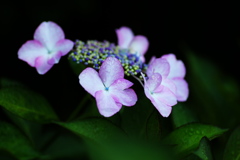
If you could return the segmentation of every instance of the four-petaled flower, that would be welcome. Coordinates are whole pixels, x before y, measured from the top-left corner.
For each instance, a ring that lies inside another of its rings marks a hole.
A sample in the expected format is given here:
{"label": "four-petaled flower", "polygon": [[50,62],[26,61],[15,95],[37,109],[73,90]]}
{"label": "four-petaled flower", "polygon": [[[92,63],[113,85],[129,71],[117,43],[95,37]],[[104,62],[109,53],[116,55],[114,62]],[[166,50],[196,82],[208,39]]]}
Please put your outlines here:
{"label": "four-petaled flower", "polygon": [[58,63],[61,57],[62,56],[66,55],[73,47],[74,43],[70,40],[66,39],[63,31],[60,26],[53,22],[49,21],[50,22],[43,22],[39,25],[34,34],[34,40],[30,40],[23,44],[19,50],[18,53],[18,58],[22,60],[27,62],[30,66],[35,67],[36,67],[38,73],[41,74],[45,74],[54,64]]}
{"label": "four-petaled flower", "polygon": [[124,78],[124,71],[122,66],[118,59],[112,57],[108,57],[103,63],[100,68],[99,73],[95,70],[94,69],[89,67],[82,71],[80,75],[79,76],[79,81],[83,88],[88,92],[94,97],[96,98],[97,106],[100,113],[102,115],[106,117],[110,117],[116,113],[121,109],[122,105],[129,106],[134,106],[137,100],[136,92],[135,94],[134,90],[129,88],[133,85],[133,83],[125,79]]}
{"label": "four-petaled flower", "polygon": [[166,59],[161,58],[160,58],[153,60],[153,61],[149,66],[146,73],[147,73],[148,79],[146,79],[143,75],[144,79],[144,89],[146,96],[150,99],[152,103],[163,117],[167,117],[170,115],[172,108],[173,105],[177,104],[177,99],[175,93],[176,93],[176,89],[175,85],[172,80],[171,80],[167,78],[169,74],[170,68],[170,66]]}
{"label": "four-petaled flower", "polygon": [[128,49],[132,52],[131,53],[137,54],[142,62],[145,62],[144,54],[146,53],[147,49],[148,49],[149,43],[146,37],[141,35],[136,35],[135,37],[131,29],[127,27],[122,27],[116,30],[118,41],[118,46],[123,49]]}

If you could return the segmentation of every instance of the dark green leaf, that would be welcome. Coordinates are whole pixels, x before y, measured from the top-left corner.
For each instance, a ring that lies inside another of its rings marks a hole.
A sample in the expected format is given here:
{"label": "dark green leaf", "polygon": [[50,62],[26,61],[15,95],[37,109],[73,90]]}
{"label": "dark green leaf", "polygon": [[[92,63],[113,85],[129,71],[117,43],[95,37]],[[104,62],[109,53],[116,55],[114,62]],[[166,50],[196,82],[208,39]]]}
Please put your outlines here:
{"label": "dark green leaf", "polygon": [[90,119],[86,119],[74,121],[66,123],[56,122],[58,124],[71,131],[75,133],[81,137],[90,139],[96,142],[102,143],[123,137],[124,135],[123,131],[107,120],[102,118],[92,118]]}
{"label": "dark green leaf", "polygon": [[[188,62],[189,66],[188,75],[190,92],[190,96],[194,99],[193,102],[198,102],[191,105],[195,107],[195,112],[199,114],[200,121],[206,123],[210,123],[218,126],[225,127],[232,127],[240,123],[240,118],[233,118],[238,116],[240,114],[239,103],[238,105],[239,99],[240,91],[238,83],[233,79],[226,74],[223,73],[221,69],[214,65],[214,62],[211,62],[195,54],[191,51],[187,51],[187,55],[186,55]],[[229,117],[234,117],[230,119]]]}
{"label": "dark green leaf", "polygon": [[47,101],[44,97],[34,92],[29,90],[22,87],[6,87],[8,88],[4,88],[0,89],[0,105],[6,109],[7,110],[23,118],[34,121],[44,123],[49,122],[54,120],[58,120],[58,118]]}
{"label": "dark green leaf", "polygon": [[[138,100],[137,104],[131,107],[126,107],[121,109],[120,114],[122,119],[121,121],[121,125],[124,130],[129,136],[134,137],[144,136],[144,137],[148,134],[146,133],[147,129],[147,125],[149,118],[154,111],[157,111],[151,103],[149,99],[147,99],[144,93],[145,92],[143,92],[138,95]],[[158,125],[157,123],[157,125],[156,128]]]}
{"label": "dark green leaf", "polygon": [[203,160],[210,160],[214,159],[212,157],[211,149],[209,145],[209,140],[205,137],[203,137],[200,142],[198,149],[195,151],[194,152],[195,156],[196,155]]}
{"label": "dark green leaf", "polygon": [[224,156],[223,159],[226,160],[240,160],[240,127],[237,127],[232,133],[230,136],[228,141],[224,152]]}
{"label": "dark green leaf", "polygon": [[148,117],[146,125],[146,130],[147,138],[150,140],[156,141],[160,140],[161,136],[160,135],[161,131],[160,116],[159,112],[155,110],[153,110],[152,114]]}
{"label": "dark green leaf", "polygon": [[171,116],[173,121],[173,123],[175,127],[176,128],[181,126],[192,122],[196,122],[198,121],[195,115],[189,110],[188,106],[182,103],[178,103],[178,104],[172,107],[172,112]]}
{"label": "dark green leaf", "polygon": [[38,157],[40,155],[35,150],[27,139],[13,126],[7,123],[3,122],[1,122],[0,125],[0,149],[9,153],[15,157],[20,160],[26,160]]}
{"label": "dark green leaf", "polygon": [[36,140],[37,138],[38,140],[38,136],[39,136],[42,125],[28,120],[22,118],[6,110],[5,111],[5,112],[12,121],[20,128],[31,141],[34,145]]}
{"label": "dark green leaf", "polygon": [[173,145],[174,147],[175,153],[181,156],[184,156],[190,153],[191,151],[195,150],[198,146],[200,141],[203,137],[207,137],[210,141],[211,140],[219,136],[228,130],[224,129],[222,129],[214,126],[197,123],[192,123],[180,127],[176,129],[166,137],[163,141],[165,143],[169,145]]}

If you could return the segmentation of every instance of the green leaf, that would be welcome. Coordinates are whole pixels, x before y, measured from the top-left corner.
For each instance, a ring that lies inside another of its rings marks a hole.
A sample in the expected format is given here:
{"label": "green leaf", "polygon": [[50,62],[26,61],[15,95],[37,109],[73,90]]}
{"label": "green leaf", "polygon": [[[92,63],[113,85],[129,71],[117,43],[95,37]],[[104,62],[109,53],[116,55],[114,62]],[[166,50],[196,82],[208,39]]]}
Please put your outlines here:
{"label": "green leaf", "polygon": [[[121,126],[123,129],[129,136],[134,137],[146,137],[147,135],[147,129],[149,126],[147,125],[151,125],[148,121],[153,112],[156,111],[155,107],[151,104],[150,100],[146,98],[144,92],[142,92],[138,94],[138,101],[135,106],[130,107],[126,107],[121,109],[120,114],[122,119],[121,122]],[[157,126],[155,127],[158,127],[158,123]],[[157,123],[156,121],[155,125]]]}
{"label": "green leaf", "polygon": [[166,137],[165,138],[163,141],[165,143],[169,145],[173,145],[174,146],[173,148],[176,154],[180,155],[181,156],[185,156],[197,148],[200,142],[200,141],[203,137],[207,137],[210,141],[211,140],[219,136],[228,130],[226,129],[222,129],[214,126],[197,123],[192,123],[180,127],[176,129]]}
{"label": "green leaf", "polygon": [[[63,160],[82,159],[81,157],[87,156],[86,155],[86,146],[83,142],[78,136],[68,132],[59,132],[59,130],[54,130],[54,137],[51,137],[50,142],[43,148],[44,150],[44,152],[43,152],[46,158],[50,159]],[[42,136],[46,136],[48,135],[44,135]],[[65,147],[68,146],[70,147]]]}
{"label": "green leaf", "polygon": [[189,123],[194,122],[198,122],[198,121],[195,115],[189,110],[188,106],[182,103],[178,103],[178,104],[172,107],[172,113],[171,115],[173,123],[175,127],[176,128]]}
{"label": "green leaf", "polygon": [[155,110],[153,110],[152,114],[148,117],[146,125],[146,131],[147,139],[150,140],[156,141],[160,140],[161,136],[160,137],[161,131],[160,116],[159,112]]}
{"label": "green leaf", "polygon": [[39,155],[39,153],[34,149],[30,143],[26,138],[26,137],[21,134],[15,127],[9,124],[4,122],[0,122],[0,150],[5,151],[9,153],[15,157],[20,160],[27,160],[38,157]]}
{"label": "green leaf", "polygon": [[213,62],[209,61],[205,58],[199,56],[195,54],[191,51],[187,50],[186,55],[189,68],[187,76],[189,80],[189,87],[191,92],[190,94],[193,104],[190,106],[194,106],[195,110],[195,113],[199,113],[199,117],[201,122],[206,123],[210,123],[218,126],[225,127],[233,127],[240,123],[240,119],[236,117],[240,114],[240,110],[239,103],[240,93],[239,84],[225,73],[221,70],[220,66],[216,66]]}
{"label": "green leaf", "polygon": [[25,119],[32,120],[37,122],[44,123],[50,122],[54,120],[58,120],[58,118],[52,109],[50,105],[44,97],[34,92],[22,87],[8,87],[0,89],[0,105],[6,109],[7,110]]}
{"label": "green leaf", "polygon": [[200,142],[198,149],[195,151],[194,152],[195,156],[196,155],[203,160],[210,160],[214,159],[212,157],[211,149],[209,145],[209,140],[205,137],[203,137]]}
{"label": "green leaf", "polygon": [[230,136],[225,149],[224,154],[223,160],[240,160],[240,126],[238,127],[234,130]]}
{"label": "green leaf", "polygon": [[37,136],[42,136],[40,135],[40,131],[42,127],[42,125],[41,124],[30,121],[22,118],[6,110],[4,110],[6,114],[12,121],[14,123],[20,128],[22,132],[24,132],[27,137],[31,140],[31,144],[32,142],[35,146],[35,143],[36,139],[40,138]]}
{"label": "green leaf", "polygon": [[105,141],[110,141],[116,139],[124,137],[124,135],[125,135],[121,129],[117,127],[113,124],[107,120],[102,118],[90,118],[92,119],[88,119],[78,120],[66,123],[60,122],[56,122],[56,123],[73,132],[80,136],[80,137],[90,139],[96,142],[103,143],[107,142]]}

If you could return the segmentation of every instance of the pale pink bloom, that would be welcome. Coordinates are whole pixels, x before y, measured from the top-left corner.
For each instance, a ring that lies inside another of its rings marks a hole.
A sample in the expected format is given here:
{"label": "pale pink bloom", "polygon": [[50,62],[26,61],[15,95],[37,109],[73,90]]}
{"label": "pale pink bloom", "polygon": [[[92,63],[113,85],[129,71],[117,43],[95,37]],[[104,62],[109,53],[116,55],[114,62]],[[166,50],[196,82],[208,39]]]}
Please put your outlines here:
{"label": "pale pink bloom", "polygon": [[133,83],[125,79],[124,78],[124,71],[122,66],[119,60],[113,57],[108,57],[103,63],[100,68],[99,73],[95,70],[94,69],[89,67],[82,71],[80,75],[79,76],[79,81],[82,87],[94,97],[96,98],[97,106],[100,113],[102,115],[106,117],[109,117],[113,115],[119,111],[123,105],[128,106],[134,106],[137,100],[137,96],[133,89],[128,88],[133,85]]}
{"label": "pale pink bloom", "polygon": [[134,35],[131,29],[127,27],[122,27],[118,29],[117,28],[116,32],[118,40],[118,46],[123,49],[130,49],[131,53],[136,54],[139,56],[141,61],[144,62],[145,62],[144,54],[145,54],[148,48],[149,44],[148,40],[145,36],[139,35],[134,36]]}
{"label": "pale pink bloom", "polygon": [[159,112],[163,117],[168,117],[170,114],[172,110],[172,106],[178,103],[175,95],[169,88],[165,86],[163,80],[164,82],[163,76],[162,76],[158,73],[152,73],[150,77],[149,76],[147,81],[144,76],[144,80],[145,82],[144,85],[144,90],[147,97],[148,98],[150,99],[152,103]]}
{"label": "pale pink bloom", "polygon": [[168,55],[164,55],[160,58],[166,59],[170,65],[170,70],[169,74],[167,78],[172,80],[176,87],[176,92],[177,100],[180,101],[186,101],[188,97],[189,93],[188,84],[184,78],[186,73],[186,69],[183,62],[181,60],[177,60],[175,55],[173,54],[166,54]]}
{"label": "pale pink bloom", "polygon": [[23,44],[19,50],[18,51],[18,58],[26,62],[31,66],[36,68],[38,73],[41,74],[45,74],[54,64],[58,63],[61,57],[65,55],[72,49],[74,44],[71,40],[65,39],[65,36],[63,31],[60,26],[59,27],[56,23],[49,21],[47,22],[42,22],[35,31],[34,36],[34,40],[30,40]]}

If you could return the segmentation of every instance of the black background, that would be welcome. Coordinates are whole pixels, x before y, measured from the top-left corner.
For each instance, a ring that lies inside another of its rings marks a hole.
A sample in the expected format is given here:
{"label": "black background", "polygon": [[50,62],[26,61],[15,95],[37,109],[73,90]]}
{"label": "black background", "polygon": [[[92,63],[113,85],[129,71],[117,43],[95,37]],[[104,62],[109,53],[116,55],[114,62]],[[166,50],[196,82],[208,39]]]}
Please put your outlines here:
{"label": "black background", "polygon": [[146,55],[147,62],[154,55],[158,57],[167,53],[175,53],[178,59],[187,60],[183,48],[187,46],[206,59],[217,65],[222,72],[239,80],[238,73],[238,56],[240,53],[240,11],[238,3],[232,3],[228,1],[227,3],[219,2],[214,3],[199,1],[190,2],[158,1],[108,1],[88,0],[48,1],[29,1],[7,2],[1,5],[0,14],[0,25],[1,29],[0,34],[1,43],[0,58],[0,76],[17,80],[25,84],[34,90],[43,94],[50,102],[54,107],[59,109],[57,114],[68,115],[70,110],[65,106],[71,107],[78,103],[76,99],[80,100],[81,96],[84,92],[78,82],[77,76],[72,73],[68,64],[67,56],[61,58],[60,63],[56,65],[48,72],[44,75],[39,75],[36,70],[17,58],[17,53],[22,44],[29,40],[33,39],[33,34],[38,25],[43,21],[53,21],[60,25],[64,31],[66,38],[72,40],[79,39],[84,41],[91,40],[106,40],[117,43],[117,38],[115,32],[116,29],[122,26],[127,26],[131,28],[135,34],[145,35],[148,39],[150,43],[149,49]]}

